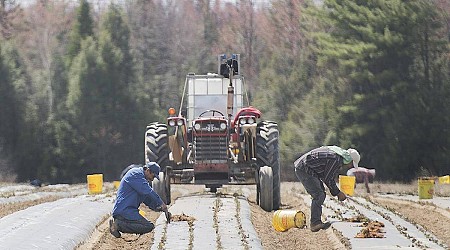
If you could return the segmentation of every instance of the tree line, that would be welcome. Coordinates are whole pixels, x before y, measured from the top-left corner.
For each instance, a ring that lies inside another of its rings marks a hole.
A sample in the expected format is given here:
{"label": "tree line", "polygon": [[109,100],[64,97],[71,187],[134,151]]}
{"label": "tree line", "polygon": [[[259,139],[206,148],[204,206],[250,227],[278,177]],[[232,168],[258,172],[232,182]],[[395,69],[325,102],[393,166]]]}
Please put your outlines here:
{"label": "tree line", "polygon": [[274,120],[279,124],[282,173],[292,172],[292,163],[301,153],[322,145],[335,145],[358,148],[362,156],[361,165],[377,169],[377,178],[386,181],[409,181],[421,175],[450,175],[450,79],[449,74],[450,4],[442,0],[384,1],[326,0],[322,1],[292,0],[271,0],[262,5],[252,0],[226,1],[214,0],[133,0],[107,4],[81,0],[77,2],[41,0],[22,6],[16,0],[0,0],[0,180],[26,181],[35,178],[52,183],[86,182],[86,174],[103,173],[106,180],[116,180],[126,165],[144,162],[144,135],[146,124],[155,121],[164,121],[169,107],[179,107],[185,75],[189,72],[204,73],[217,71],[217,54],[241,53],[241,71],[245,75],[252,105],[262,110],[264,120]]}

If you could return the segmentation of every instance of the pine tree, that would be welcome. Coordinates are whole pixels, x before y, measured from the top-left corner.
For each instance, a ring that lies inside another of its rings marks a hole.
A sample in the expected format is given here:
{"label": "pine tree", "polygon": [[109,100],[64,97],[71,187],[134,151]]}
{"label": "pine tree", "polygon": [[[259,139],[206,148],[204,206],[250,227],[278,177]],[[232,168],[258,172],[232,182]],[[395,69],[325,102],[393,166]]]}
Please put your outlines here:
{"label": "pine tree", "polygon": [[[421,167],[432,169],[424,165],[434,165],[429,161],[425,163],[426,155],[432,155],[432,150],[424,150],[420,144],[425,138],[430,137],[430,133],[420,134],[426,126],[417,126],[416,120],[428,120],[421,103],[428,98],[425,90],[429,85],[415,77],[414,64],[420,58],[425,58],[429,52],[421,44],[420,40],[438,50],[442,50],[443,46],[438,46],[439,42],[433,45],[433,34],[439,27],[431,25],[432,19],[426,18],[436,14],[432,5],[424,1],[407,2],[393,1],[386,2],[374,1],[336,1],[330,0],[324,2],[324,7],[319,14],[322,22],[330,26],[328,30],[317,34],[318,50],[320,54],[319,61],[323,61],[325,66],[335,69],[326,78],[336,78],[335,86],[340,90],[335,98],[339,113],[336,135],[339,143],[345,146],[354,146],[363,152],[363,164],[380,169],[380,177],[402,180],[408,180],[414,177]],[[432,65],[431,61],[423,62],[425,79],[428,71],[426,67]],[[424,32],[423,27],[427,27],[428,32]],[[422,56],[417,52],[425,52]]]}
{"label": "pine tree", "polygon": [[80,0],[80,5],[77,9],[77,18],[70,33],[69,38],[69,44],[67,50],[67,60],[69,65],[70,65],[75,56],[80,52],[81,46],[81,41],[86,38],[93,35],[93,23],[94,23],[90,14],[90,6],[87,0]]}
{"label": "pine tree", "polygon": [[110,5],[109,9],[102,20],[98,44],[90,37],[82,42],[81,52],[73,62],[70,75],[69,93],[67,102],[71,115],[71,125],[76,132],[75,136],[80,139],[75,142],[80,151],[80,157],[81,171],[75,174],[79,179],[85,174],[97,172],[103,173],[106,178],[115,178],[121,170],[131,162],[139,162],[139,155],[143,154],[141,138],[144,133],[144,124],[137,124],[135,114],[135,103],[130,94],[130,84],[134,75],[132,65],[132,60],[129,49],[129,29],[123,19],[122,12],[118,6]]}

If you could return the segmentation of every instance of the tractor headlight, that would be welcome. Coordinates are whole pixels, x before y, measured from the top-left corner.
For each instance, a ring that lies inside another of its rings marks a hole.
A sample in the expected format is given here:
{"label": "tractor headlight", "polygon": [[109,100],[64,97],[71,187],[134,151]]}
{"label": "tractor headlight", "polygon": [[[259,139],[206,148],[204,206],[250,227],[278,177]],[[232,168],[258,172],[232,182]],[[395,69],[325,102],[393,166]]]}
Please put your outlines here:
{"label": "tractor headlight", "polygon": [[251,118],[247,118],[249,119],[247,120],[248,124],[252,124],[255,123],[255,119],[253,117],[249,117]]}
{"label": "tractor headlight", "polygon": [[169,125],[171,126],[175,126],[175,124],[176,124],[174,120],[169,120]]}
{"label": "tractor headlight", "polygon": [[223,130],[225,130],[227,126],[226,123],[221,123],[220,125],[220,129]]}
{"label": "tractor headlight", "polygon": [[195,130],[200,130],[201,128],[201,127],[200,123],[196,123],[194,126]]}
{"label": "tractor headlight", "polygon": [[179,119],[177,122],[178,127],[179,126],[183,125],[183,123],[184,123],[182,119]]}
{"label": "tractor headlight", "polygon": [[239,122],[240,122],[241,126],[242,125],[246,124],[246,119],[245,118],[241,118]]}

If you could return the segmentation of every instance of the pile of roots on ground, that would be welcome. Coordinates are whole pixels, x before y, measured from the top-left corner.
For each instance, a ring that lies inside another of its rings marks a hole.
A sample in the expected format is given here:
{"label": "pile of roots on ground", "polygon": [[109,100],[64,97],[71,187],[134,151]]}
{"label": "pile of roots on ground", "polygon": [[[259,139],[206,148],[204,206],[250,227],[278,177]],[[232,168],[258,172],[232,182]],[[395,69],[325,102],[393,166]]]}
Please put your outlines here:
{"label": "pile of roots on ground", "polygon": [[195,220],[195,218],[191,216],[186,215],[186,214],[183,213],[179,215],[172,215],[171,217],[171,221],[175,222],[178,221],[188,221],[186,222],[190,225],[192,225]]}
{"label": "pile of roots on ground", "polygon": [[381,222],[377,221],[372,221],[366,217],[361,215],[358,215],[358,216],[346,219],[345,221],[352,222],[362,222],[359,227],[363,227],[360,231],[360,232],[356,234],[355,238],[384,238],[384,233],[385,233],[383,229],[385,225]]}
{"label": "pile of roots on ground", "polygon": [[360,225],[363,227],[360,232],[356,234],[355,238],[384,238],[384,233],[385,233],[383,229],[384,227],[384,223],[377,221],[372,221],[368,222],[364,222]]}

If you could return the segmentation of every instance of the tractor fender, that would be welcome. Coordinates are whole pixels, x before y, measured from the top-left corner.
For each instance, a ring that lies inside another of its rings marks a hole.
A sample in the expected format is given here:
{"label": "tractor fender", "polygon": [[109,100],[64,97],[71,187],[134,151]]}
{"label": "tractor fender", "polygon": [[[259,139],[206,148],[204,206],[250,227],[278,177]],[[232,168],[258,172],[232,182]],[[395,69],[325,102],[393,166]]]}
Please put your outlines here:
{"label": "tractor fender", "polygon": [[239,117],[245,115],[252,115],[256,117],[256,118],[260,118],[262,114],[259,110],[251,106],[247,107],[240,109],[237,113],[233,122],[234,125],[237,124]]}

